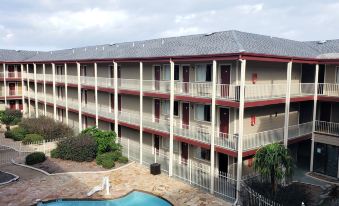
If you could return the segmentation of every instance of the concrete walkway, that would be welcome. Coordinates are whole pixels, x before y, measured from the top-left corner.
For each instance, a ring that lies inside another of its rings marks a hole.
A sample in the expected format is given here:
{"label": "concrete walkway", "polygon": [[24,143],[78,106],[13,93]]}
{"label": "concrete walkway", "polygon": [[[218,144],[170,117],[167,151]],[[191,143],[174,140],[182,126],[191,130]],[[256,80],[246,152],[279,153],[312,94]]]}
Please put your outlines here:
{"label": "concrete walkway", "polygon": [[34,170],[27,168],[19,166],[13,164],[9,164],[7,165],[2,165],[0,168],[1,171],[3,171],[11,173],[16,175],[19,176],[19,181],[29,180],[37,178],[40,178],[46,175],[42,173],[35,170]]}
{"label": "concrete walkway", "polygon": [[295,168],[293,178],[293,180],[301,182],[306,183],[323,187],[324,186],[328,184],[328,183],[317,179],[309,176],[306,174],[309,172],[301,168]]}

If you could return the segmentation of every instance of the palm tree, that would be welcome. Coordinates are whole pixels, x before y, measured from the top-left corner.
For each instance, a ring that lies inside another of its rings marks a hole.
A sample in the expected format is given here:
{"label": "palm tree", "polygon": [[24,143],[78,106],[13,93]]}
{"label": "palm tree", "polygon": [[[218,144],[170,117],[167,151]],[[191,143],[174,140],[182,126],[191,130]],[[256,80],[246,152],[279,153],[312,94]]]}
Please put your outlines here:
{"label": "palm tree", "polygon": [[7,131],[11,130],[10,129],[10,125],[18,124],[17,123],[21,121],[22,115],[21,111],[17,110],[6,109],[5,111],[1,111],[0,118],[0,122],[4,124],[5,124]]}
{"label": "palm tree", "polygon": [[293,167],[292,158],[288,150],[282,145],[277,143],[273,143],[265,146],[259,149],[256,153],[254,157],[254,170],[259,173],[265,178],[270,179],[273,194],[275,195],[277,188],[277,182],[291,176],[293,171],[292,172]]}

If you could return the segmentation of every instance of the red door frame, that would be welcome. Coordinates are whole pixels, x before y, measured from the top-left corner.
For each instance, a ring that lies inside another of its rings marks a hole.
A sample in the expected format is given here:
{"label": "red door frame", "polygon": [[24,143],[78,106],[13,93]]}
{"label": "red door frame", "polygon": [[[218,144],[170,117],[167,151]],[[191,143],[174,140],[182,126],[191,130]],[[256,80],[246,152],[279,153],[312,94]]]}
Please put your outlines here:
{"label": "red door frame", "polygon": [[14,71],[15,73],[14,65],[8,65],[8,77],[15,77]]}
{"label": "red door frame", "polygon": [[15,83],[9,83],[9,95],[15,95]]}
{"label": "red door frame", "polygon": [[219,112],[219,132],[221,133],[228,134],[229,132],[229,110],[228,108],[220,107]]}
{"label": "red door frame", "polygon": [[190,66],[184,65],[182,68],[183,76],[184,88],[183,86],[184,93],[189,93],[189,89],[190,75]]}
{"label": "red door frame", "polygon": [[160,99],[154,99],[154,114],[155,122],[159,122],[160,116]]}
{"label": "red door frame", "polygon": [[188,102],[183,102],[182,105],[182,127],[188,129],[189,125],[190,118],[189,117],[190,113],[189,109],[190,111],[190,103]]}
{"label": "red door frame", "polygon": [[221,97],[228,97],[229,95],[229,90],[230,78],[230,74],[231,66],[229,65],[220,65],[220,84],[224,84],[223,85],[221,88]]}
{"label": "red door frame", "polygon": [[158,135],[154,135],[154,147],[156,154],[159,154],[160,146],[160,136]]}
{"label": "red door frame", "polygon": [[161,72],[161,67],[159,66],[154,66],[154,77],[155,83],[154,87],[155,85],[155,90],[159,90],[160,88]]}
{"label": "red door frame", "polygon": [[188,143],[182,142],[181,143],[181,155],[182,163],[183,163],[187,164],[188,158],[188,154],[189,150],[188,147],[189,147]]}

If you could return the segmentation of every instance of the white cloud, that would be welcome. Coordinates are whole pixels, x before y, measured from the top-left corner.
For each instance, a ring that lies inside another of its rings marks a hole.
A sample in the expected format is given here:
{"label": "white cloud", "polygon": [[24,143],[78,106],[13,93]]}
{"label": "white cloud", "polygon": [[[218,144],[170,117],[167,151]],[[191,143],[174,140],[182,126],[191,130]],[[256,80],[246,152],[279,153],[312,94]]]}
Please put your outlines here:
{"label": "white cloud", "polygon": [[237,7],[240,12],[244,14],[254,14],[258,13],[262,11],[264,7],[264,4],[260,3],[261,4],[247,5],[241,5]]}
{"label": "white cloud", "polygon": [[32,21],[37,28],[38,29],[50,29],[57,30],[61,32],[72,30],[79,30],[79,31],[92,28],[114,27],[122,23],[128,19],[128,14],[123,11],[116,11],[102,10],[98,8],[88,9],[80,11],[75,12],[69,11],[62,11],[52,14],[45,19],[40,19],[40,17],[35,15],[32,16]]}

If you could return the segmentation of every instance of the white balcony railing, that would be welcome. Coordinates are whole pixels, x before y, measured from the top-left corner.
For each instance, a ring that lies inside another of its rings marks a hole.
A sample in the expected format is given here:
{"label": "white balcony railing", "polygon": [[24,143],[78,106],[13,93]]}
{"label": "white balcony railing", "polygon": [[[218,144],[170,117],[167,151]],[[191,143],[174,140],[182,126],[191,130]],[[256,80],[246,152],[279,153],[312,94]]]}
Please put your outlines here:
{"label": "white balcony railing", "polygon": [[86,103],[84,102],[81,103],[82,111],[93,115],[97,114],[96,113],[96,107],[95,103],[89,102]]}
{"label": "white balcony railing", "polygon": [[236,85],[222,84],[217,84],[216,87],[216,97],[221,99],[225,99],[235,101],[239,101],[240,97],[240,86]]}
{"label": "white balcony railing", "polygon": [[114,111],[113,109],[106,105],[98,104],[98,115],[105,118],[114,119]]}
{"label": "white balcony railing", "polygon": [[125,110],[123,110],[118,112],[118,118],[120,122],[123,122],[134,125],[139,125],[140,115],[139,117],[139,112],[135,111]]}
{"label": "white balcony railing", "polygon": [[45,74],[45,81],[49,82],[53,82],[53,75],[51,74]]}
{"label": "white balcony railing", "polygon": [[123,79],[119,78],[118,81],[118,88],[130,90],[139,90],[140,88],[140,80],[136,79]]}
{"label": "white balcony railing", "polygon": [[[8,78],[21,78],[22,74],[21,72],[16,71],[14,72],[6,72],[5,74],[7,79]],[[4,73],[2,72],[0,72],[0,78],[3,78],[4,77]]]}
{"label": "white balcony railing", "polygon": [[312,134],[312,130],[313,124],[312,122],[309,122],[305,123],[301,123],[303,124],[289,126],[288,130],[288,138],[291,139],[298,137],[299,137],[307,135]]}
{"label": "white balcony railing", "polygon": [[65,81],[65,75],[55,75],[55,82],[62,83],[66,82]]}
{"label": "white balcony railing", "polygon": [[97,77],[97,81],[98,87],[107,88],[114,88],[114,78],[113,78]]}
{"label": "white balcony railing", "polygon": [[93,86],[95,85],[95,77],[85,76],[81,76],[80,79],[81,79],[81,83],[82,85]]}
{"label": "white balcony railing", "polygon": [[156,118],[149,114],[143,114],[143,127],[159,131],[168,133],[170,128],[170,123],[168,119],[160,119]]}
{"label": "white balcony railing", "polygon": [[227,149],[233,150],[237,150],[238,146],[237,147],[238,139],[238,135],[234,134],[228,134],[220,132],[216,132],[215,137],[215,144],[220,147]]}
{"label": "white balcony railing", "polygon": [[296,84],[291,84],[291,97],[299,96],[314,95],[315,91],[315,84],[313,83],[294,83]]}
{"label": "white balcony railing", "polygon": [[244,135],[243,140],[243,150],[248,150],[253,149],[272,143],[283,141],[284,133],[284,128],[277,128],[279,129],[270,130],[252,134]]}
{"label": "white balcony railing", "polygon": [[193,82],[175,82],[175,93],[189,96],[204,97],[211,97],[212,93],[212,83],[210,82],[205,83]]}
{"label": "white balcony railing", "polygon": [[175,121],[174,124],[174,133],[175,135],[202,142],[210,144],[211,131],[211,127],[206,125],[197,124],[193,124],[187,125],[183,124],[179,121]]}
{"label": "white balcony railing", "polygon": [[[244,151],[254,149],[271,143],[282,142],[284,138],[284,128],[277,128],[279,129],[270,130],[252,134],[244,135],[243,140],[243,149]],[[289,133],[288,138],[291,139],[307,135],[312,133],[312,122],[308,122],[306,123],[305,123],[289,126],[288,131],[289,129]]]}
{"label": "white balcony railing", "polygon": [[67,78],[67,83],[70,84],[78,84],[78,77],[73,75],[68,75]]}
{"label": "white balcony railing", "polygon": [[169,93],[170,93],[170,81],[165,81],[147,80],[143,80],[143,90],[149,92]]}
{"label": "white balcony railing", "polygon": [[315,127],[315,131],[321,133],[333,135],[339,136],[339,123],[331,122],[320,121],[316,121]]}
{"label": "white balcony railing", "polygon": [[22,94],[22,90],[20,89],[11,90],[7,89],[6,94],[6,96],[21,96]]}
{"label": "white balcony railing", "polygon": [[318,84],[318,94],[321,95],[328,96],[339,97],[339,84],[322,83],[320,84]]}

